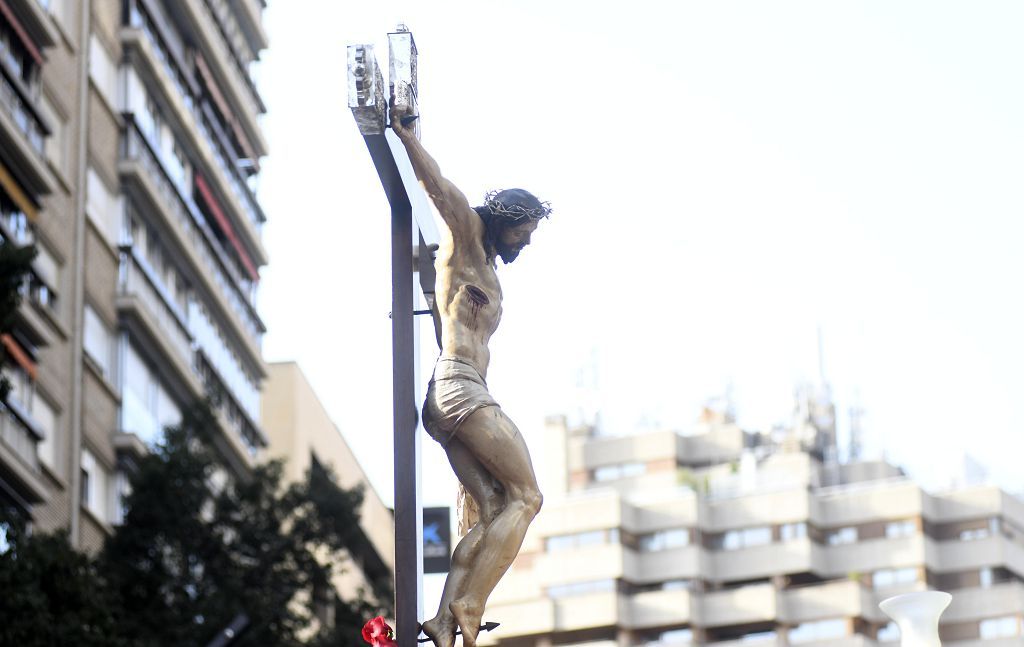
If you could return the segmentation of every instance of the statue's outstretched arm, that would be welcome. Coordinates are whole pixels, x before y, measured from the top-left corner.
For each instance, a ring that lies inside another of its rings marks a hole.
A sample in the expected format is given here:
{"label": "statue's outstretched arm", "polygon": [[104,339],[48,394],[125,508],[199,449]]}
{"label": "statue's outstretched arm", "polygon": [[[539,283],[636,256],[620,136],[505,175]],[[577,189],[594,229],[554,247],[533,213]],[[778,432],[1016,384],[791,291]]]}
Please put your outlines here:
{"label": "statue's outstretched arm", "polygon": [[404,144],[417,177],[455,238],[478,235],[478,228],[483,226],[464,194],[450,181],[443,176],[437,163],[426,151],[411,130],[401,125],[401,118],[409,113],[402,110],[392,110],[392,127]]}

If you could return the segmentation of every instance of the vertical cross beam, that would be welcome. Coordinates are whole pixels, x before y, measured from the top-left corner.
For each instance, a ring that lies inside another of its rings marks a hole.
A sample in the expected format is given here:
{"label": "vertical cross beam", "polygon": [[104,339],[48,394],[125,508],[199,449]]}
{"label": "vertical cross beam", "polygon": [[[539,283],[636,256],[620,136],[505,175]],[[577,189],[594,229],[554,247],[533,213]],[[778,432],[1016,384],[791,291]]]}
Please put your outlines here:
{"label": "vertical cross beam", "polygon": [[[422,381],[418,369],[418,337],[414,314],[416,296],[413,276],[418,272],[423,293],[433,295],[433,268],[428,247],[437,243],[439,236],[426,197],[417,181],[403,145],[388,125],[388,114],[381,73],[374,56],[372,45],[350,45],[348,49],[349,105],[365,142],[391,207],[393,416],[395,492],[395,595],[396,635],[399,647],[416,647],[422,577],[422,521],[419,495],[420,453],[418,427],[418,386]],[[389,34],[390,97],[397,106],[409,105],[415,109],[417,88],[416,49],[411,33],[400,26],[399,31]]]}

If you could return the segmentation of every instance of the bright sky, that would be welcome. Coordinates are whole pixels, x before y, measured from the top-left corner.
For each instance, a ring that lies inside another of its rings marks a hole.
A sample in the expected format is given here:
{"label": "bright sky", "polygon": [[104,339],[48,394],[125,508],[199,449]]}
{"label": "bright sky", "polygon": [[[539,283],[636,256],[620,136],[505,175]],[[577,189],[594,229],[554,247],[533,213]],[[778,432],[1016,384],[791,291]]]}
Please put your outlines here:
{"label": "bright sky", "polygon": [[[505,294],[505,319],[492,341],[491,390],[534,448],[540,448],[544,415],[600,413],[605,429],[621,433],[658,427],[689,428],[706,400],[731,389],[740,422],[747,429],[766,429],[791,415],[793,387],[818,375],[816,328],[823,330],[825,374],[833,387],[844,443],[849,406],[862,405],[867,452],[887,455],[931,487],[944,487],[959,474],[964,451],[988,466],[997,482],[1014,492],[1024,489],[1017,462],[1024,453],[1024,254],[1024,89],[1019,68],[1024,58],[1024,4],[1017,2],[594,2],[347,2],[271,0],[264,16],[271,43],[260,72],[270,148],[259,192],[269,218],[264,238],[271,257],[260,296],[268,360],[297,359],[386,502],[392,501],[389,206],[346,104],[346,44],[372,41],[386,67],[386,33],[404,21],[418,42],[423,143],[474,204],[491,188],[524,187],[556,208],[515,264],[498,269]],[[455,489],[440,451],[425,438],[426,504],[450,504]]]}

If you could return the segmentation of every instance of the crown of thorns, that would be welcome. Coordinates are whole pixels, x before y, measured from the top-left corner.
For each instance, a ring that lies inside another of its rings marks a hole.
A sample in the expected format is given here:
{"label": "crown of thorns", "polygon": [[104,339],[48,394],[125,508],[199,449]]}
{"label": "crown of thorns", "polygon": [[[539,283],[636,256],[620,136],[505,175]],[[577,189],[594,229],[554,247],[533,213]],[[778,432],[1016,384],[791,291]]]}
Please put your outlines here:
{"label": "crown of thorns", "polygon": [[550,206],[550,202],[544,201],[540,201],[540,206],[531,208],[515,203],[507,203],[495,198],[502,191],[496,190],[486,193],[484,204],[492,214],[504,217],[514,221],[518,221],[526,219],[539,220],[548,217],[552,210]]}

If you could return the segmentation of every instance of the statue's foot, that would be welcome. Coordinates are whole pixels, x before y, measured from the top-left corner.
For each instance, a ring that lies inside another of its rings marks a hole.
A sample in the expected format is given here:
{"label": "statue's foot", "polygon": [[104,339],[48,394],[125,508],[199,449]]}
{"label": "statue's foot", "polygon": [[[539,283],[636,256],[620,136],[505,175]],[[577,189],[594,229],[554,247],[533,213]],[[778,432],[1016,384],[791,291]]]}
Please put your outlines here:
{"label": "statue's foot", "polygon": [[436,617],[421,624],[421,631],[433,642],[436,647],[453,647],[455,642],[455,623],[452,621],[446,621],[438,617]]}
{"label": "statue's foot", "polygon": [[462,634],[462,647],[476,647],[476,641],[480,626],[480,622],[482,615],[482,609],[478,610],[473,608],[462,600],[455,600],[449,604],[449,608]]}

